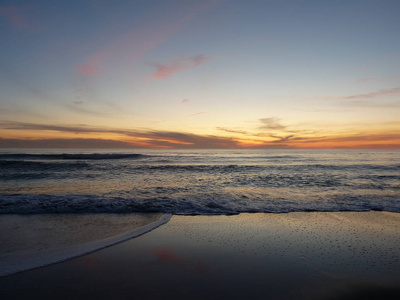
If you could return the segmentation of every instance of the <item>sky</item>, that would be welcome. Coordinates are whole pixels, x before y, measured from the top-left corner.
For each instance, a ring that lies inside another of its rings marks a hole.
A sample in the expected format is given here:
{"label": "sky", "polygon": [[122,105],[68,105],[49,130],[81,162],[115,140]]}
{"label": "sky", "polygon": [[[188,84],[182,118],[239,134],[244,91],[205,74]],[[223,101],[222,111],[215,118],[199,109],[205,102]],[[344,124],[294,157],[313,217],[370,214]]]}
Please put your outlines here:
{"label": "sky", "polygon": [[7,148],[208,148],[400,148],[400,1],[396,0],[162,0],[134,0],[108,1],[102,0],[36,1],[0,0],[0,148]]}

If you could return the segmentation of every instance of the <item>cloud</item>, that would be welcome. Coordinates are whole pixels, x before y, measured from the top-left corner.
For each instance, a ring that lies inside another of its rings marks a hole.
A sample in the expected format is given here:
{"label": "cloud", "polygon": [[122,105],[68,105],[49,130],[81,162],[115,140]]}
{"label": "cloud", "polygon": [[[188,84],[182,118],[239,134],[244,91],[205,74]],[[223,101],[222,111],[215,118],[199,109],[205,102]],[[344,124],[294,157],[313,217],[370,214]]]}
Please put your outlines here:
{"label": "cloud", "polygon": [[331,137],[333,138],[328,137],[324,139],[325,141],[344,142],[355,142],[364,141],[362,142],[369,141],[377,141],[375,140],[383,141],[387,141],[396,140],[400,141],[400,133],[398,132],[396,133],[375,134],[365,134],[367,133],[349,136],[341,137]]}
{"label": "cloud", "polygon": [[182,104],[186,104],[190,102],[190,100],[189,99],[185,99],[181,101]]}
{"label": "cloud", "polygon": [[148,64],[156,68],[156,72],[149,77],[156,79],[164,79],[169,77],[176,73],[197,67],[212,59],[211,58],[201,54],[197,55],[191,57],[185,58],[176,59],[168,64],[156,63],[150,63]]}
{"label": "cloud", "polygon": [[74,105],[65,105],[66,108],[72,111],[82,114],[94,115],[95,116],[102,117],[109,116],[110,113],[106,111],[99,111],[85,108],[82,104],[85,102],[80,100],[76,100],[72,103],[74,103]]}
{"label": "cloud", "polygon": [[[7,130],[20,130],[27,136],[29,131],[50,131],[57,132],[57,139],[0,139],[0,147],[14,148],[33,147],[75,148],[79,147],[94,148],[124,148],[128,147],[155,148],[220,149],[245,148],[359,148],[400,148],[400,131],[391,132],[350,134],[338,136],[333,133],[322,135],[315,132],[309,134],[305,131],[299,132],[295,135],[290,131],[285,135],[267,133],[263,134],[248,134],[248,136],[257,136],[257,139],[239,138],[224,136],[206,135],[169,131],[121,129],[98,127],[79,124],[75,125],[64,125],[42,124],[8,121],[0,121],[0,129]],[[60,138],[64,133],[85,134],[88,138]],[[268,127],[279,128],[275,118],[266,118]],[[237,131],[219,127],[218,130],[246,135],[246,131]],[[90,134],[103,135],[108,138],[90,138]],[[115,135],[115,139],[109,138]],[[270,139],[262,139],[267,137]]]}
{"label": "cloud", "polygon": [[201,115],[201,114],[205,114],[208,112],[197,112],[199,113],[190,114],[190,116]]}
{"label": "cloud", "polygon": [[240,143],[232,138],[209,135],[200,135],[188,133],[175,132],[163,131],[152,131],[150,132],[143,132],[139,133],[137,132],[132,135],[143,138],[148,138],[153,143],[159,146],[169,147],[190,148],[237,148]]}
{"label": "cloud", "polygon": [[355,82],[360,83],[368,82],[377,79],[374,77],[364,77],[366,78],[361,78],[356,80]]}
{"label": "cloud", "polygon": [[100,64],[102,60],[96,59],[91,59],[91,60],[81,65],[77,66],[74,67],[74,68],[77,72],[81,74],[86,75],[92,76],[100,74]]}
{"label": "cloud", "polygon": [[20,29],[28,29],[32,28],[32,25],[28,20],[26,16],[26,12],[28,7],[24,6],[4,6],[0,7],[0,16],[6,18],[12,27]]}
{"label": "cloud", "polygon": [[132,146],[135,146],[134,144],[136,140],[140,140],[142,142],[136,144],[136,146],[159,147],[166,147],[171,148],[175,147],[184,148],[235,148],[239,146],[239,142],[229,137],[224,137],[208,135],[200,135],[178,132],[141,130],[119,129],[95,127],[84,125],[76,125],[72,126],[66,125],[61,125],[41,124],[20,122],[4,121],[0,121],[0,128],[9,130],[38,131],[46,131],[65,132],[77,134],[103,133],[108,136],[111,134],[133,138]]}
{"label": "cloud", "polygon": [[394,102],[381,102],[377,103],[369,101],[355,100],[351,101],[347,101],[341,104],[343,106],[350,107],[354,107],[361,108],[359,107],[374,108],[398,108],[400,107],[400,103]]}
{"label": "cloud", "polygon": [[69,126],[55,125],[45,124],[31,123],[11,121],[0,121],[0,128],[4,129],[13,130],[29,130],[56,131],[61,132],[84,133],[92,133],[96,132],[99,133],[104,132],[104,134],[108,130],[84,125]]}
{"label": "cloud", "polygon": [[217,130],[218,128],[218,130],[230,133],[242,134],[246,135],[250,133],[246,132],[248,131],[234,130],[221,127],[216,127]]}
{"label": "cloud", "polygon": [[286,128],[286,126],[285,126],[280,123],[280,119],[273,117],[269,117],[271,118],[263,118],[258,120],[261,121],[262,125],[262,126],[259,127],[259,129],[272,130],[285,130]]}
{"label": "cloud", "polygon": [[283,136],[285,137],[280,136],[272,135],[273,134],[269,135],[270,137],[278,139],[272,142],[273,143],[280,143],[289,141],[289,139],[298,139],[300,138],[295,138],[295,136],[293,135]]}
{"label": "cloud", "polygon": [[368,93],[351,95],[338,97],[326,97],[322,99],[325,100],[338,100],[343,99],[341,100],[362,99],[370,99],[377,98],[382,96],[395,95],[400,95],[400,87],[394,87],[396,88],[378,90],[378,91]]}
{"label": "cloud", "polygon": [[[211,1],[201,1],[195,4],[183,15],[178,11],[176,16],[170,20],[160,19],[157,13],[151,14],[148,17],[149,22],[141,27],[130,25],[134,29],[125,32],[119,35],[112,40],[107,41],[104,46],[99,48],[87,57],[85,61],[74,67],[75,71],[82,75],[91,76],[95,76],[100,74],[105,71],[105,64],[112,59],[123,59],[127,62],[133,63],[147,52],[155,48],[166,41],[180,31],[184,26],[203,12],[210,10],[213,6],[218,4],[219,1],[209,0]],[[88,46],[93,43],[90,39]],[[201,55],[197,60],[201,59]]]}
{"label": "cloud", "polygon": [[130,143],[119,141],[107,139],[86,139],[82,138],[78,139],[6,139],[0,138],[0,148],[131,148],[133,145]]}
{"label": "cloud", "polygon": [[400,87],[395,87],[397,88],[387,89],[381,90],[374,92],[363,94],[354,95],[343,97],[343,99],[365,99],[365,98],[369,99],[378,97],[382,96],[391,95],[395,95],[400,94]]}

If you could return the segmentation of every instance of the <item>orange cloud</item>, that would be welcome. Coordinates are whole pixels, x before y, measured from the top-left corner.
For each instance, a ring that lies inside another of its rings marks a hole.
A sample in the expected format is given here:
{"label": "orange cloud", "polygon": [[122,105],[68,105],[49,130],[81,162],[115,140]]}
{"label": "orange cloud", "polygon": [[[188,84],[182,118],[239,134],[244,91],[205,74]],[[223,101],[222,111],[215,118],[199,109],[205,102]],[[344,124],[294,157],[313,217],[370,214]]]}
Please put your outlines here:
{"label": "orange cloud", "polygon": [[[304,131],[293,132],[280,136],[268,133],[263,135],[230,131],[230,133],[237,133],[238,135],[225,136],[205,135],[168,131],[119,129],[88,126],[82,125],[70,126],[4,121],[0,122],[0,131],[4,137],[7,132],[22,133],[21,138],[16,138],[16,133],[0,140],[0,147],[58,147],[73,148],[80,144],[89,146],[120,147],[177,148],[219,148],[223,149],[244,148],[393,148],[400,149],[400,134],[399,130],[393,130],[389,133],[385,130],[363,133],[351,133],[344,135],[339,135],[332,133],[328,135],[322,135],[315,132],[311,134]],[[77,133],[85,137],[80,139],[73,138]],[[28,132],[32,133],[28,139]],[[226,131],[223,127],[222,131]]]}
{"label": "orange cloud", "polygon": [[150,63],[150,65],[156,68],[156,72],[149,77],[159,79],[164,79],[169,77],[178,72],[194,68],[199,66],[210,60],[211,58],[204,55],[197,55],[192,57],[176,59],[171,62],[172,63],[167,64],[157,63]]}
{"label": "orange cloud", "polygon": [[131,148],[135,146],[130,143],[115,140],[105,139],[83,138],[72,139],[72,138],[45,139],[6,139],[0,138],[0,148]]}

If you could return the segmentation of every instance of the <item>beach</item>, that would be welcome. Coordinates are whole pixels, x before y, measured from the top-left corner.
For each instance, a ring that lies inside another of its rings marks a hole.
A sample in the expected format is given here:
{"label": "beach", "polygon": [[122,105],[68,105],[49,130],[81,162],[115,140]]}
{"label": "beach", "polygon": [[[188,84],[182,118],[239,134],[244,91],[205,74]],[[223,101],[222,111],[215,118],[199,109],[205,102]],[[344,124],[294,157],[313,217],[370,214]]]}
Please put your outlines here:
{"label": "beach", "polygon": [[0,276],[3,276],[63,261],[89,253],[141,235],[152,230],[165,223],[170,219],[170,215],[157,213],[149,214],[50,214],[28,215],[0,215]]}
{"label": "beach", "polygon": [[[107,248],[63,262],[7,276],[0,277],[0,298],[7,299],[41,298],[46,299],[91,299],[95,298],[110,299],[188,299],[339,299],[397,299],[400,294],[400,251],[398,244],[400,237],[400,213],[370,211],[372,212],[295,212],[284,214],[257,213],[228,216],[185,216],[173,215],[169,222],[149,232]],[[38,219],[38,215],[30,216],[9,215],[0,217],[14,218],[13,227],[17,227],[18,219]],[[53,221],[52,225],[61,228],[66,222],[64,217],[64,222]],[[64,225],[64,236],[67,241],[70,234]],[[160,215],[155,215],[147,221],[155,222]],[[11,256],[24,248],[20,245],[18,250],[11,250]],[[35,231],[34,222],[30,221],[30,230]],[[45,250],[49,250],[52,243],[48,243]],[[13,245],[24,244],[14,240]],[[32,244],[22,251],[28,252]],[[16,235],[9,237],[24,240]],[[107,220],[107,215],[102,215],[103,220]],[[47,240],[45,233],[41,240]],[[118,214],[111,217],[118,219]],[[95,239],[105,240],[100,236]],[[79,243],[87,243],[81,239]],[[20,220],[20,224],[27,224]]]}

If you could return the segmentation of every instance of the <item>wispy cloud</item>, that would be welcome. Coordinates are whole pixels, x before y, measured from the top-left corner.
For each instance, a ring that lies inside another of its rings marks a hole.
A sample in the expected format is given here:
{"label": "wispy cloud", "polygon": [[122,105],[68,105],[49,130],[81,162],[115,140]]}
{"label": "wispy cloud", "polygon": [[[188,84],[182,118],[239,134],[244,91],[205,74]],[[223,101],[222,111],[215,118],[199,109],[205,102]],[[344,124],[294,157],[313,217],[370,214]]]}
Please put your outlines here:
{"label": "wispy cloud", "polygon": [[[56,139],[0,139],[0,147],[61,147],[68,148],[80,146],[85,147],[145,147],[168,148],[285,148],[400,148],[400,131],[394,129],[390,132],[374,133],[345,133],[341,134],[316,132],[312,134],[301,133],[293,134],[288,132],[280,134],[271,133],[257,134],[248,134],[244,131],[230,130],[222,127],[218,128],[223,131],[241,134],[241,137],[208,135],[203,135],[181,132],[149,130],[138,130],[97,127],[79,124],[75,125],[63,125],[43,124],[8,121],[0,121],[0,130],[22,130],[27,137],[29,131],[50,131],[58,132]],[[82,138],[76,139],[67,134],[65,139],[60,138],[61,133],[81,134]],[[104,135],[104,139],[92,139],[90,134]],[[115,135],[115,139],[109,138]]]}
{"label": "wispy cloud", "polygon": [[72,138],[64,139],[6,139],[0,138],[0,148],[131,148],[133,145],[130,143],[119,141],[107,139],[92,139],[82,138],[70,139]]}
{"label": "wispy cloud", "polygon": [[353,100],[351,101],[347,101],[341,104],[343,106],[347,107],[364,108],[362,107],[369,108],[398,108],[400,107],[400,103],[396,102],[380,102],[378,103],[370,101],[357,100]]}
{"label": "wispy cloud", "polygon": [[74,101],[73,102],[73,103],[79,105],[83,104],[83,101],[78,99]]}
{"label": "wispy cloud", "polygon": [[85,125],[55,125],[7,121],[0,121],[0,129],[32,131],[46,131],[65,132],[79,134],[102,133],[106,135],[114,134],[116,135],[129,137],[134,139],[139,139],[143,142],[140,144],[149,147],[170,147],[193,148],[233,148],[238,147],[239,143],[232,138],[209,135],[200,135],[188,133],[164,131],[140,130],[120,129],[96,127]]}
{"label": "wispy cloud", "polygon": [[293,135],[283,136],[279,136],[270,134],[269,136],[276,139],[276,140],[271,143],[283,143],[288,141],[291,140],[299,139],[300,138],[295,138],[295,136]]}
{"label": "wispy cloud", "polygon": [[194,116],[208,113],[206,112],[200,112],[196,113],[190,114],[190,116]]}
{"label": "wispy cloud", "polygon": [[8,20],[9,23],[12,27],[20,29],[30,29],[33,27],[31,23],[28,19],[26,15],[26,14],[28,7],[26,6],[0,6],[0,16]]}
{"label": "wispy cloud", "polygon": [[166,64],[160,63],[148,63],[156,69],[155,73],[150,76],[150,78],[159,79],[164,79],[169,77],[176,73],[186,70],[198,67],[211,59],[212,58],[201,54],[197,55],[191,57],[175,59],[170,62]]}
{"label": "wispy cloud", "polygon": [[86,75],[92,76],[100,74],[100,65],[102,61],[102,59],[95,58],[91,58],[90,60],[81,65],[75,66],[74,68],[77,72],[81,74]]}
{"label": "wispy cloud", "polygon": [[369,99],[378,97],[382,96],[391,95],[395,95],[400,94],[400,87],[395,87],[397,88],[387,89],[381,90],[374,92],[363,94],[352,95],[343,97],[345,99]]}
{"label": "wispy cloud", "polygon": [[230,129],[222,127],[216,127],[217,130],[218,128],[218,130],[230,133],[241,134],[246,135],[250,134],[246,131],[238,130]]}
{"label": "wispy cloud", "polygon": [[355,80],[355,82],[360,83],[368,82],[372,81],[376,79],[375,77],[365,77],[363,78],[362,78]]}
{"label": "wispy cloud", "polygon": [[124,58],[126,62],[133,64],[135,61],[149,51],[155,48],[166,41],[172,36],[179,32],[185,25],[195,18],[201,13],[210,9],[220,1],[209,0],[211,1],[203,1],[199,4],[195,4],[185,15],[179,15],[175,20],[154,21],[158,14],[151,14],[148,16],[149,22],[141,28],[131,25],[135,29],[124,32],[113,40],[106,42],[103,47],[99,48],[87,57],[85,61],[74,67],[75,71],[82,75],[91,76],[95,76],[107,71],[105,68],[106,63],[111,60]]}
{"label": "wispy cloud", "polygon": [[78,113],[92,115],[100,117],[109,116],[110,116],[110,113],[106,111],[101,111],[85,108],[84,105],[81,105],[85,102],[81,100],[76,100],[72,103],[74,103],[74,105],[65,105],[66,108],[70,110]]}
{"label": "wispy cloud", "polygon": [[188,99],[184,99],[180,102],[183,104],[191,103],[190,102],[190,100]]}
{"label": "wispy cloud", "polygon": [[344,96],[334,97],[326,97],[322,99],[324,100],[338,100],[359,99],[372,99],[384,96],[396,95],[400,95],[400,87],[397,87],[389,89],[384,89],[373,92],[361,94],[357,94]]}

